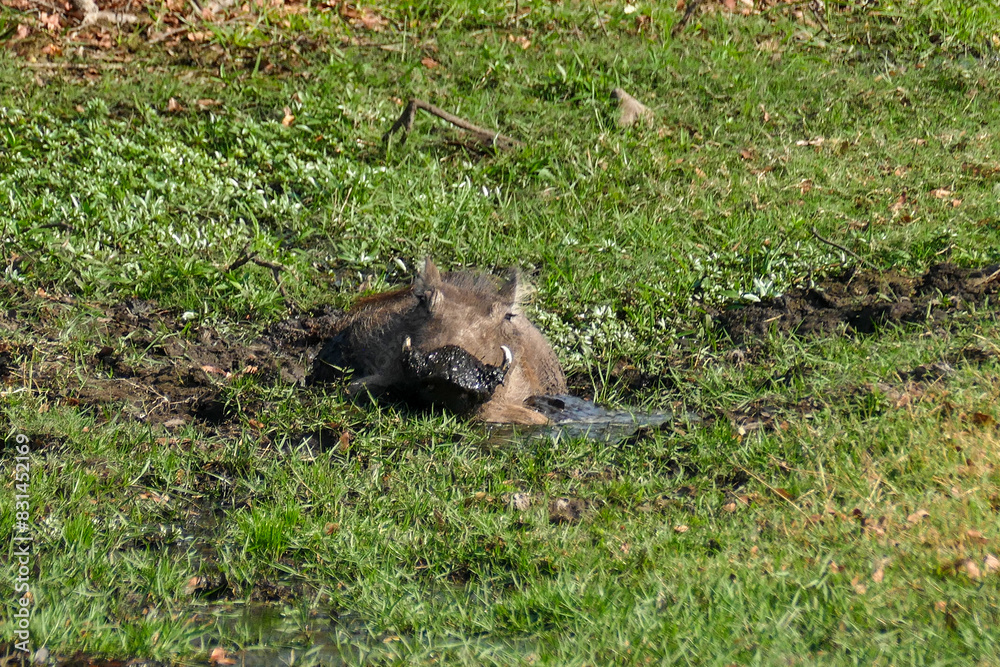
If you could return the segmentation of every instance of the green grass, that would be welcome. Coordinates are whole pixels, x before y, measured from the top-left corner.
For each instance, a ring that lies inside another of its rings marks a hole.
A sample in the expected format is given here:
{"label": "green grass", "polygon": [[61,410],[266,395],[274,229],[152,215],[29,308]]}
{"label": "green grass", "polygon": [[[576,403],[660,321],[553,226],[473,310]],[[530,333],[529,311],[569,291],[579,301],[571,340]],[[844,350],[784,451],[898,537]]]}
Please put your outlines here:
{"label": "green grass", "polygon": [[[716,308],[784,293],[852,259],[814,238],[812,228],[881,269],[918,273],[939,260],[976,268],[1000,261],[1000,196],[996,53],[1000,13],[988,3],[902,2],[828,12],[831,35],[779,11],[748,17],[702,13],[675,39],[668,35],[679,16],[669,4],[538,3],[514,26],[514,3],[402,2],[383,9],[393,23],[379,34],[348,27],[326,11],[295,15],[293,28],[317,40],[290,72],[264,71],[255,49],[288,32],[276,18],[218,27],[209,42],[231,50],[220,63],[171,56],[136,39],[134,68],[106,70],[91,83],[0,55],[0,327],[0,367],[4,367],[0,431],[31,435],[33,643],[54,653],[205,663],[212,647],[339,644],[348,664],[991,664],[1000,635],[1000,572],[988,571],[983,558],[1000,555],[1000,454],[998,357],[963,364],[939,383],[907,386],[895,374],[975,348],[1000,352],[996,302],[948,321],[886,328],[874,336],[766,337],[746,361],[709,320]],[[403,283],[427,254],[446,267],[521,265],[538,287],[530,310],[567,368],[607,405],[690,410],[707,416],[628,446],[567,438],[500,442],[475,423],[349,403],[339,387],[307,388],[250,373],[220,383],[227,419],[165,428],[144,423],[120,402],[86,407],[55,398],[54,390],[100,376],[94,354],[107,344],[131,367],[155,367],[160,345],[197,343],[204,331],[245,344],[294,309],[344,308],[359,294]],[[411,95],[522,140],[526,148],[484,157],[454,144],[462,136],[428,116],[419,116],[405,145],[380,141]],[[111,307],[131,299],[150,300],[178,325],[118,337],[104,328]],[[620,130],[608,92],[621,85],[657,112],[653,127]],[[287,627],[282,640],[264,637],[257,622],[227,622],[224,614],[261,601],[272,603]],[[2,641],[11,636],[15,571],[0,567]],[[579,497],[588,507],[578,523],[550,523],[548,501]],[[0,545],[14,537],[13,476],[0,489]],[[303,446],[301,433],[351,433],[349,448]],[[774,414],[775,428],[748,429],[742,414],[761,404]],[[267,267],[232,263],[249,250],[281,266],[282,292]],[[658,380],[631,390],[615,368],[626,363]],[[511,507],[513,493],[531,494],[526,511]],[[0,33],[21,15],[3,8]],[[652,17],[649,30],[635,35],[639,15]]]}

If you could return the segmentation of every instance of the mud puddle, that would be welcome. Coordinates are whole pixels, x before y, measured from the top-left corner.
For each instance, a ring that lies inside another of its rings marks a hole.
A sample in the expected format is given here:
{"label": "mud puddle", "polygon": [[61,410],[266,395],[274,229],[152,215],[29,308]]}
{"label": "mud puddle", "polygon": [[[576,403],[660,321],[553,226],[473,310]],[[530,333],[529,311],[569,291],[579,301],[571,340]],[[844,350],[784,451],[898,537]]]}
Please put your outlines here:
{"label": "mud puddle", "polygon": [[522,439],[553,438],[588,439],[600,442],[618,442],[646,431],[667,428],[677,420],[700,424],[702,418],[694,413],[675,412],[670,410],[646,411],[610,410],[585,399],[570,395],[532,396],[527,403],[550,419],[550,424],[538,427],[518,427],[495,426],[490,429],[491,440],[495,442],[499,438]]}
{"label": "mud puddle", "polygon": [[765,335],[770,331],[803,334],[836,332],[842,327],[848,332],[865,334],[874,332],[888,324],[913,323],[942,319],[954,313],[975,308],[986,308],[996,312],[1000,303],[1000,265],[993,265],[979,270],[961,268],[949,263],[940,263],[930,267],[924,275],[910,276],[893,270],[882,272],[853,269],[827,279],[812,287],[794,289],[782,296],[750,304],[733,306],[715,314],[719,326],[737,343],[743,343]]}
{"label": "mud puddle", "polygon": [[[337,619],[314,611],[289,614],[277,607],[265,604],[253,604],[238,608],[221,608],[198,614],[192,620],[205,626],[206,633],[194,640],[194,646],[210,656],[206,664],[232,664],[248,667],[272,667],[278,665],[321,665],[333,667],[361,663],[374,653],[388,654],[387,642],[368,633],[361,622],[353,619]],[[224,652],[222,638],[231,638],[244,647],[240,651]]]}
{"label": "mud puddle", "polygon": [[[210,326],[197,324],[176,311],[161,309],[153,302],[132,300],[99,311],[68,298],[52,298],[46,303],[26,297],[25,313],[9,312],[0,317],[0,324],[9,334],[9,340],[0,340],[0,384],[20,385],[56,403],[92,409],[108,417],[122,413],[136,420],[177,428],[193,421],[218,428],[232,419],[224,394],[225,386],[243,376],[253,376],[264,384],[302,384],[316,350],[333,332],[340,313],[332,310],[286,319],[253,336],[248,329],[223,334]],[[83,340],[67,341],[66,315],[79,317],[69,325]]]}

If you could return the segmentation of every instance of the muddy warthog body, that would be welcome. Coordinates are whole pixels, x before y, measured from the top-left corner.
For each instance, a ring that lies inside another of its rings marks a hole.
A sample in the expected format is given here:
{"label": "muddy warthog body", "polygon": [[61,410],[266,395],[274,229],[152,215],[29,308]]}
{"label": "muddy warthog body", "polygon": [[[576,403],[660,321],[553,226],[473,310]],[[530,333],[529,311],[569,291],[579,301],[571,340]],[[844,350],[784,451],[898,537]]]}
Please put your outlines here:
{"label": "muddy warthog body", "polygon": [[354,371],[349,393],[379,395],[389,393],[412,403],[437,405],[490,422],[525,423],[544,423],[547,418],[523,403],[531,395],[566,393],[566,380],[555,354],[543,335],[522,313],[520,302],[524,291],[515,270],[502,279],[489,275],[465,272],[440,273],[429,259],[408,288],[364,298],[349,311],[342,331],[327,345],[327,353],[318,361]]}

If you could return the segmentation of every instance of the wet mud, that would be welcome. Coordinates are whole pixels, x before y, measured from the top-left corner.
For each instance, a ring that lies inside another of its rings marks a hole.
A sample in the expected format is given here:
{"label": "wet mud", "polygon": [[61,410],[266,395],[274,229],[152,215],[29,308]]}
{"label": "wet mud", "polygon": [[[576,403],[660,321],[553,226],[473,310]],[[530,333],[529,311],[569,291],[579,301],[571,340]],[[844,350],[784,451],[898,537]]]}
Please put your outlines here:
{"label": "wet mud", "polygon": [[793,289],[781,296],[756,303],[735,305],[715,313],[716,322],[738,345],[759,338],[770,332],[804,334],[828,334],[842,330],[854,334],[870,334],[887,325],[924,322],[930,319],[939,320],[957,312],[984,307],[996,312],[1000,303],[1000,264],[978,270],[961,268],[949,263],[942,263],[930,267],[924,275],[911,276],[895,271],[878,272],[853,269],[827,279],[812,287]]}
{"label": "wet mud", "polygon": [[79,305],[70,303],[35,304],[35,313],[8,312],[0,316],[0,325],[8,336],[0,340],[0,383],[40,394],[51,402],[90,409],[107,419],[119,414],[145,422],[176,428],[195,421],[209,427],[220,427],[234,419],[224,397],[225,387],[246,374],[265,384],[303,384],[311,358],[336,328],[340,313],[329,310],[288,318],[253,336],[248,330],[223,333],[213,327],[185,321],[183,315],[147,301],[132,300],[94,312],[87,319],[70,324],[85,338],[75,342],[67,340],[65,322],[60,326],[60,315],[79,312]]}

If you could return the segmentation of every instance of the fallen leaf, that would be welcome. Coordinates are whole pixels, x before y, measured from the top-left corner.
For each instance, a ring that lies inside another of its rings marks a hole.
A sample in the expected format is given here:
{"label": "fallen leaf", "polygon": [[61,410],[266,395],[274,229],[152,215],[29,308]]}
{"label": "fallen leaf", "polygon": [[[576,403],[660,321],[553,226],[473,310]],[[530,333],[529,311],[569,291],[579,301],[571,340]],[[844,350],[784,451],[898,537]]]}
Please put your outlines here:
{"label": "fallen leaf", "polygon": [[854,589],[857,594],[862,595],[867,592],[867,587],[859,581],[859,577],[854,577],[851,582]]}
{"label": "fallen leaf", "polygon": [[675,526],[673,530],[677,533],[680,534],[687,532],[690,530],[688,526],[683,524]]}
{"label": "fallen leaf", "polygon": [[187,582],[183,591],[184,595],[192,595],[204,586],[205,579],[198,576],[193,576]]}
{"label": "fallen leaf", "polygon": [[[184,110],[183,108],[176,98],[172,97],[168,100],[167,111],[169,113],[178,113]],[[203,365],[202,369],[204,370],[207,368]]]}
{"label": "fallen leaf", "polygon": [[350,432],[345,431],[340,434],[339,440],[338,451],[342,454],[346,454],[349,450],[352,437]]}
{"label": "fallen leaf", "polygon": [[614,88],[611,93],[611,98],[618,101],[619,105],[619,117],[617,123],[621,128],[630,127],[640,122],[647,124],[653,122],[653,115],[652,111],[624,90],[620,88]]}
{"label": "fallen leaf", "polygon": [[248,425],[257,430],[261,430],[264,428],[264,424],[256,419],[252,418],[248,420]]}
{"label": "fallen leaf", "polygon": [[961,561],[958,568],[960,571],[964,571],[970,579],[977,580],[981,578],[981,573],[979,568],[971,558],[968,558]]}
{"label": "fallen leaf", "polygon": [[996,424],[996,419],[990,414],[978,412],[974,412],[969,417],[970,420],[974,425],[984,427],[992,426]]}
{"label": "fallen leaf", "polygon": [[935,603],[935,607],[937,611],[941,612],[945,612],[947,609],[947,603],[944,601],[938,601],[936,602]]}
{"label": "fallen leaf", "polygon": [[872,578],[873,582],[877,583],[881,583],[884,578],[884,567],[880,564],[874,572],[873,571]]}
{"label": "fallen leaf", "polygon": [[962,200],[958,199],[954,199],[952,200],[951,200],[950,204],[953,208],[957,208],[958,207],[962,204]]}
{"label": "fallen leaf", "polygon": [[222,105],[220,101],[206,98],[197,100],[196,104],[201,108],[205,108]]}
{"label": "fallen leaf", "polygon": [[438,67],[440,63],[432,58],[428,57],[423,57],[420,62],[428,69],[433,69]]}
{"label": "fallen leaf", "polygon": [[43,11],[39,13],[38,20],[47,30],[54,33],[59,31],[60,27],[60,15],[56,14],[48,14]]}
{"label": "fallen leaf", "polygon": [[722,509],[727,512],[735,512],[737,508],[736,502],[730,502],[723,505]]}
{"label": "fallen leaf", "polygon": [[973,530],[971,529],[966,531],[966,535],[971,541],[976,542],[980,544],[986,544],[987,540],[984,536],[982,532],[978,530]]}
{"label": "fallen leaf", "polygon": [[517,36],[510,34],[508,36],[508,41],[517,44],[524,50],[528,49],[531,45],[531,41],[527,38],[523,36]]}
{"label": "fallen leaf", "polygon": [[826,139],[823,137],[816,137],[816,138],[805,140],[800,140],[796,142],[796,146],[821,146],[825,143]]}
{"label": "fallen leaf", "polygon": [[950,197],[953,193],[949,190],[945,188],[939,188],[931,191],[931,194],[935,197],[940,199],[944,199]]}
{"label": "fallen leaf", "polygon": [[220,647],[216,647],[210,652],[209,661],[214,664],[221,665],[232,665],[236,663],[236,660],[228,657],[225,650]]}
{"label": "fallen leaf", "polygon": [[24,24],[19,24],[16,29],[13,40],[14,41],[20,40],[26,38],[30,33],[30,27]]}
{"label": "fallen leaf", "polygon": [[324,528],[324,532],[326,535],[330,535],[340,530],[340,523],[327,523]]}
{"label": "fallen leaf", "polygon": [[907,201],[907,194],[904,190],[899,196],[893,204],[889,208],[893,213],[897,213],[901,211],[904,207]]}
{"label": "fallen leaf", "polygon": [[41,53],[45,55],[52,56],[58,56],[62,55],[62,48],[58,45],[54,43],[50,43],[41,49]]}
{"label": "fallen leaf", "polygon": [[911,524],[915,524],[921,521],[922,519],[930,516],[929,512],[923,509],[919,509],[907,517],[907,521]]}
{"label": "fallen leaf", "polygon": [[284,127],[289,127],[293,124],[295,120],[295,115],[291,114],[291,109],[288,107],[284,107],[284,114],[283,118],[281,122]]}
{"label": "fallen leaf", "polygon": [[792,493],[786,489],[782,488],[774,488],[775,493],[784,499],[790,501],[794,500],[794,497]]}
{"label": "fallen leaf", "polygon": [[995,572],[1000,571],[1000,561],[997,557],[992,554],[987,554],[984,558],[984,568],[987,573],[991,573]]}

